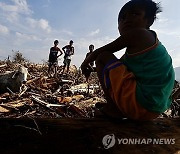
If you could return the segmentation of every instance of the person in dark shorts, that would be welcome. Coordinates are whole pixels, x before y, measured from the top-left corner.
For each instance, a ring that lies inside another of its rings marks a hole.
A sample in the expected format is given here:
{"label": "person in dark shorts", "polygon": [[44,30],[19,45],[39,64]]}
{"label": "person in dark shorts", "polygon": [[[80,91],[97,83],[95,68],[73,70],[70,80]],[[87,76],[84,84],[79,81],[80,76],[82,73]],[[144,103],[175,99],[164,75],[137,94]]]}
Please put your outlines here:
{"label": "person in dark shorts", "polygon": [[[83,72],[81,72],[85,75],[86,81],[87,83],[90,76],[91,72],[92,72],[96,69],[94,67],[93,69],[94,63],[95,62],[90,62],[89,65],[90,66],[86,68],[88,69],[83,70]],[[92,53],[94,49],[94,45],[92,44],[90,45],[89,46],[89,51],[86,55],[86,58]]]}
{"label": "person in dark shorts", "polygon": [[[55,77],[57,74],[57,69],[58,61],[58,57],[62,55],[63,53],[58,46],[59,42],[60,41],[56,40],[54,42],[54,46],[50,48],[49,58],[48,62],[49,62],[48,74],[50,74],[51,67],[54,66],[55,68]],[[58,52],[60,52],[59,56],[58,53]]]}

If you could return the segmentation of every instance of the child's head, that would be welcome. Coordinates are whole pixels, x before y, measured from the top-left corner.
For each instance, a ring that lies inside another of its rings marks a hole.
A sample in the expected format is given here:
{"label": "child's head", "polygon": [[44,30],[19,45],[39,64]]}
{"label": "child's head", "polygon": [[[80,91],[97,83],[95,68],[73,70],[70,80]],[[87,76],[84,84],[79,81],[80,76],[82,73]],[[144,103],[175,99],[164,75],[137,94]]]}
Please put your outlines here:
{"label": "child's head", "polygon": [[58,40],[55,40],[54,43],[55,46],[57,46],[59,42]]}
{"label": "child's head", "polygon": [[73,41],[71,39],[69,43],[71,46],[73,43]]}
{"label": "child's head", "polygon": [[131,18],[136,18],[136,15],[139,15],[139,11],[141,14],[143,11],[143,18],[147,20],[147,24],[145,28],[149,29],[149,28],[153,23],[156,18],[156,14],[160,12],[161,12],[161,7],[160,9],[159,3],[156,3],[151,0],[131,0],[125,4],[120,11],[118,19],[118,24],[123,20],[129,20],[127,19],[128,17],[126,16],[131,14]]}
{"label": "child's head", "polygon": [[94,45],[92,44],[90,45],[89,46],[89,50],[92,51],[94,50]]}

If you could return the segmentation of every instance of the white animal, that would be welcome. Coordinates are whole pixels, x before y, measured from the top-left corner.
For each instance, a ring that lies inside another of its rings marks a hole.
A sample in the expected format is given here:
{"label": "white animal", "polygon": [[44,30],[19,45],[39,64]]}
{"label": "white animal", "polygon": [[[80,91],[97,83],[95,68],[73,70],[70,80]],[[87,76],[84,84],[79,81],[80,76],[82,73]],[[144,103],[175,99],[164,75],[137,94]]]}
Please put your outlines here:
{"label": "white animal", "polygon": [[13,92],[19,92],[21,88],[22,84],[25,84],[27,80],[28,70],[28,69],[23,66],[19,66],[18,69],[13,72],[8,73],[4,74],[1,74],[0,77],[0,93],[3,93],[8,92],[8,88],[9,89]]}

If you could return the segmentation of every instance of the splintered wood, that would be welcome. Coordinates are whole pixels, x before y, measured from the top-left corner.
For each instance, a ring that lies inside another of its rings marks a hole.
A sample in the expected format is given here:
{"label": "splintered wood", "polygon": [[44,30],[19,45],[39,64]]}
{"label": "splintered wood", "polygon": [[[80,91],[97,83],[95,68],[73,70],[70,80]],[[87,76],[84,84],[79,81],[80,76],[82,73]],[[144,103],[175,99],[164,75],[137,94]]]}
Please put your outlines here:
{"label": "splintered wood", "polygon": [[[22,86],[20,92],[14,93],[9,89],[7,93],[0,94],[0,117],[11,118],[20,118],[24,117],[39,118],[48,118],[71,117],[85,117],[89,118],[93,117],[96,102],[105,102],[105,99],[103,97],[103,93],[97,79],[96,73],[92,73],[90,81],[87,85],[85,79],[79,70],[73,65],[70,69],[70,73],[61,75],[61,67],[58,68],[58,76],[55,78],[49,77],[47,72],[48,68],[47,65],[27,64],[26,66],[30,75],[26,84]],[[15,67],[11,62],[10,66],[4,63],[0,63],[1,73],[5,73],[7,71],[13,71]]]}
{"label": "splintered wood", "polygon": [[[26,84],[22,86],[21,90],[17,93],[11,92],[10,88],[7,93],[0,94],[0,117],[11,118],[20,118],[24,117],[39,118],[44,118],[77,117],[83,117],[90,118],[94,117],[95,105],[98,102],[106,103],[103,92],[98,81],[97,75],[94,71],[90,77],[89,83],[86,83],[85,78],[81,73],[81,71],[74,66],[70,67],[70,72],[67,74],[61,74],[62,67],[58,67],[58,76],[55,78],[49,76],[47,72],[48,68],[47,65],[44,65],[28,63],[26,66],[30,75]],[[178,117],[180,114],[180,86],[178,82],[176,82],[172,95],[173,101],[170,108],[166,112],[161,115],[161,117]],[[0,62],[0,73],[4,73],[7,71],[13,71],[16,65],[11,63],[7,65],[5,62]]]}

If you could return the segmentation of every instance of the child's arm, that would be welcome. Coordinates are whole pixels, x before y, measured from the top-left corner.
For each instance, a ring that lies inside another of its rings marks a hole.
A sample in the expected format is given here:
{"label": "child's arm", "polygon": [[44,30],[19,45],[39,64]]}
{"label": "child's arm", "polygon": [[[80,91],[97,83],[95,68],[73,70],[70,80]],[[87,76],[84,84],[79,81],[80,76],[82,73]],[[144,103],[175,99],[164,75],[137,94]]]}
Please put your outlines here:
{"label": "child's arm", "polygon": [[72,47],[72,50],[71,55],[74,55],[74,47]]}
{"label": "child's arm", "polygon": [[51,53],[52,47],[51,47],[49,51],[49,57],[48,62],[50,59]]}
{"label": "child's arm", "polygon": [[66,46],[65,45],[62,49],[64,52],[65,55],[65,50]]}
{"label": "child's arm", "polygon": [[137,29],[135,28],[126,32],[114,41],[104,46],[97,49],[88,56],[84,61],[81,66],[82,69],[86,67],[87,67],[88,63],[95,61],[99,54],[100,54],[103,52],[108,52],[113,53],[118,51],[126,47],[128,48],[126,49],[132,53],[135,53],[143,50],[147,48],[148,47],[152,46],[155,42],[156,39],[155,38],[153,34],[149,31],[145,29],[137,28]]}
{"label": "child's arm", "polygon": [[84,64],[84,66],[87,66],[88,64],[89,63],[96,60],[97,56],[103,52],[109,52],[113,53],[118,51],[126,47],[127,46],[126,39],[122,36],[121,36],[114,41],[104,46],[99,48],[94,51],[86,58],[85,59],[83,63],[82,64],[82,68]]}
{"label": "child's arm", "polygon": [[58,57],[62,55],[64,53],[59,49],[60,54],[56,57]]}

